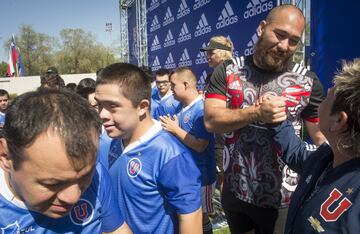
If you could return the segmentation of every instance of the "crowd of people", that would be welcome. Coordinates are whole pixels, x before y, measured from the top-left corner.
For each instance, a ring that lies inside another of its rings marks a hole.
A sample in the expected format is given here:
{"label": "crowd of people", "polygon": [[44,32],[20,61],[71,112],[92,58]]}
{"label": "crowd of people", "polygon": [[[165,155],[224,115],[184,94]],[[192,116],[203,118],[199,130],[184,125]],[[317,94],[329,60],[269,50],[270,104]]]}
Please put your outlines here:
{"label": "crowd of people", "polygon": [[[85,78],[77,84],[66,84],[56,68],[50,66],[41,78],[38,90],[20,95],[9,105],[9,93],[0,89],[0,124],[2,129],[0,141],[0,226],[2,233],[194,233],[214,233],[210,215],[214,214],[213,199],[215,187],[221,191],[221,203],[231,233],[360,233],[358,179],[360,179],[360,58],[345,62],[333,79],[334,85],[324,99],[323,88],[316,74],[294,62],[293,57],[300,43],[305,25],[304,14],[292,4],[274,7],[257,28],[258,39],[252,56],[233,57],[234,44],[225,36],[213,36],[206,47],[199,49],[207,54],[209,67],[215,70],[207,77],[204,91],[197,90],[197,77],[189,67],[180,67],[173,70],[161,69],[153,73],[149,68],[123,63],[112,64],[98,71],[96,80]],[[311,146],[300,138],[305,126],[312,141]]]}

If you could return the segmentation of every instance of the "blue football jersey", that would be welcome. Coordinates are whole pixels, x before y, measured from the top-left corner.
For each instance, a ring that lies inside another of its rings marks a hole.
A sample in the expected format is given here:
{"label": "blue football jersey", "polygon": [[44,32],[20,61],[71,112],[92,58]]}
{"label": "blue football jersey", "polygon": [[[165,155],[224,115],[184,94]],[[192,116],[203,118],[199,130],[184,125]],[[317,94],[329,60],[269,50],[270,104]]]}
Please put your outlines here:
{"label": "blue football jersey", "polygon": [[109,175],[101,164],[97,164],[92,182],[88,188],[81,197],[77,204],[75,204],[68,215],[58,219],[48,217],[36,212],[30,211],[26,208],[25,204],[16,199],[14,202],[12,192],[7,188],[5,179],[4,172],[0,169],[0,229],[1,233],[92,233],[110,232],[117,229],[124,223],[124,219],[121,213],[116,199],[115,199]]}
{"label": "blue football jersey", "polygon": [[155,111],[154,117],[152,117],[158,121],[160,116],[168,115],[172,116],[178,113],[182,108],[182,104],[178,101],[175,99],[173,94],[169,95],[167,95],[160,99],[159,105]]}
{"label": "blue football jersey", "polygon": [[110,168],[110,172],[119,201],[120,206],[126,221],[134,233],[178,233],[178,214],[186,214],[191,213],[199,209],[201,205],[200,198],[200,173],[189,151],[178,139],[162,129],[158,122],[152,128],[137,141],[124,148],[120,139],[113,140],[110,151],[115,155],[115,151],[117,151],[117,158]]}
{"label": "blue football jersey", "polygon": [[187,132],[193,136],[199,139],[204,139],[209,141],[208,145],[204,151],[200,153],[190,148],[192,154],[196,163],[200,170],[201,174],[201,180],[202,186],[209,185],[214,183],[216,179],[216,165],[214,147],[214,134],[207,131],[204,124],[204,101],[201,95],[197,97],[193,102],[181,110],[178,114],[179,126]]}
{"label": "blue football jersey", "polygon": [[157,114],[157,108],[159,107],[161,98],[160,97],[158,93],[158,90],[156,86],[152,89],[151,101],[151,105],[150,114],[152,118],[157,119],[158,119]]}
{"label": "blue football jersey", "polygon": [[106,169],[110,168],[109,167],[108,163],[109,159],[108,158],[110,146],[112,140],[113,139],[108,136],[106,131],[103,131],[101,135],[100,136],[98,150],[98,161],[103,164]]}
{"label": "blue football jersey", "polygon": [[0,125],[2,125],[2,127],[5,123],[5,114],[1,112],[0,113]]}

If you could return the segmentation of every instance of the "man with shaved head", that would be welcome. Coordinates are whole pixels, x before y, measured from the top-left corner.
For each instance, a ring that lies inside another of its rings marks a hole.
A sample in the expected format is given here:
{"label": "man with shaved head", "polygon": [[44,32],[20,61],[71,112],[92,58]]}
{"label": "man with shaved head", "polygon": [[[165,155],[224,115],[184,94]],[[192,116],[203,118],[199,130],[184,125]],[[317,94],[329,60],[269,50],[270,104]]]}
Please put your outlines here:
{"label": "man with shaved head", "polygon": [[292,192],[294,191],[298,181],[296,173],[290,170],[277,155],[273,147],[273,140],[265,123],[276,123],[288,119],[293,123],[299,136],[303,119],[310,135],[315,144],[320,145],[326,140],[318,128],[318,118],[317,109],[323,97],[322,87],[316,75],[300,65],[293,62],[293,56],[300,43],[305,24],[305,19],[301,11],[293,5],[282,5],[272,9],[265,20],[261,21],[257,30],[259,39],[254,48],[254,55],[227,60],[215,69],[206,92],[205,109],[205,125],[208,130],[224,134],[225,142],[224,188],[222,202],[230,228],[232,233],[244,233],[255,229],[256,233],[273,233],[276,221],[279,215],[279,228],[275,233],[283,233],[283,223]]}
{"label": "man with shaved head", "polygon": [[210,133],[205,129],[204,122],[204,103],[203,96],[198,94],[196,86],[197,84],[197,80],[194,72],[189,68],[185,67],[181,67],[174,70],[170,77],[171,89],[176,100],[180,101],[183,107],[177,115],[171,116],[169,115],[160,117],[161,123],[164,129],[171,133],[190,149],[194,160],[201,173],[201,187],[202,193],[201,197],[203,218],[203,234],[212,234],[212,225],[210,222],[208,214],[210,214],[214,212],[212,204],[212,195],[214,190],[216,177],[216,167],[214,147],[214,134]]}

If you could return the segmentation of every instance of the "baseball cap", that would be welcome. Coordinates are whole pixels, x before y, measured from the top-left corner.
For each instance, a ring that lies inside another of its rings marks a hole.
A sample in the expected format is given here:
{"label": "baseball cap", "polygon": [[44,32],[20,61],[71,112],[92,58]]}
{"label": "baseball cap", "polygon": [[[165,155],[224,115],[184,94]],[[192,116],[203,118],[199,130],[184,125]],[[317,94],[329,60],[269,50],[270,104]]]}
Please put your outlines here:
{"label": "baseball cap", "polygon": [[210,40],[206,47],[200,48],[200,51],[206,51],[218,49],[222,50],[231,51],[231,47],[229,47],[223,44],[216,42],[212,40]]}
{"label": "baseball cap", "polygon": [[58,74],[58,72],[57,68],[53,67],[48,67],[46,71],[46,73],[53,73]]}

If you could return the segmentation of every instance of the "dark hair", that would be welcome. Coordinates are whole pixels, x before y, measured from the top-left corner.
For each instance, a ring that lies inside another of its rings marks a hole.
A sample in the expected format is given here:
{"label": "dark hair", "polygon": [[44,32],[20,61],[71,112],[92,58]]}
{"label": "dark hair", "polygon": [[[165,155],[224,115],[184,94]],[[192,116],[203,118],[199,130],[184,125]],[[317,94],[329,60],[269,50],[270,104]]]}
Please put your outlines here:
{"label": "dark hair", "polygon": [[52,66],[53,67],[48,67],[46,71],[46,73],[48,73],[59,74],[57,68]]}
{"label": "dark hair", "polygon": [[76,83],[69,83],[64,87],[70,91],[75,92],[77,86]]}
{"label": "dark hair", "polygon": [[171,72],[170,76],[176,73],[179,73],[188,72],[194,76],[195,78],[196,76],[193,70],[189,67],[179,67],[177,68],[176,68],[172,71]]}
{"label": "dark hair", "polygon": [[152,71],[148,66],[144,66],[144,65],[139,68],[145,73],[147,77],[150,81],[151,83],[153,80],[153,76]]}
{"label": "dark hair", "polygon": [[129,99],[134,107],[138,106],[142,100],[147,99],[150,103],[151,95],[151,82],[147,78],[145,73],[139,68],[131,64],[125,63],[117,63],[109,65],[101,71],[96,82],[96,86],[104,84],[115,84],[119,85],[119,89],[122,88],[121,90],[124,96]]}
{"label": "dark hair", "polygon": [[94,133],[97,137],[101,132],[101,122],[96,111],[92,109],[88,103],[78,95],[64,89],[48,89],[40,88],[36,91],[30,92],[18,96],[10,106],[7,112],[4,128],[4,136],[7,142],[10,157],[13,162],[15,170],[19,168],[21,162],[25,160],[24,149],[32,144],[40,134],[50,129],[54,129],[62,139],[64,143],[68,157],[75,170],[79,170],[85,166],[96,161],[97,145],[94,145],[93,139]]}
{"label": "dark hair", "polygon": [[100,75],[98,74],[105,68],[99,68],[96,72],[96,76]]}
{"label": "dark hair", "polygon": [[59,88],[64,88],[65,86],[64,80],[63,80],[59,74],[55,73],[46,73],[40,77],[41,83],[41,87],[52,88],[58,89]]}
{"label": "dark hair", "polygon": [[155,72],[156,76],[162,76],[166,75],[170,76],[170,71],[167,69],[160,69]]}
{"label": "dark hair", "polygon": [[175,69],[171,72],[171,73],[170,77],[175,74],[179,74],[178,75],[186,73],[185,76],[182,76],[184,80],[185,81],[193,83],[195,86],[196,88],[197,79],[195,74],[191,68],[189,67],[179,67]]}
{"label": "dark hair", "polygon": [[76,89],[76,93],[77,93],[81,96],[86,99],[88,99],[89,94],[93,93],[95,92],[96,82],[91,78],[83,78],[78,84]]}
{"label": "dark hair", "polygon": [[5,96],[6,95],[9,100],[9,97],[10,99],[9,94],[6,90],[2,89],[0,89],[0,96]]}

